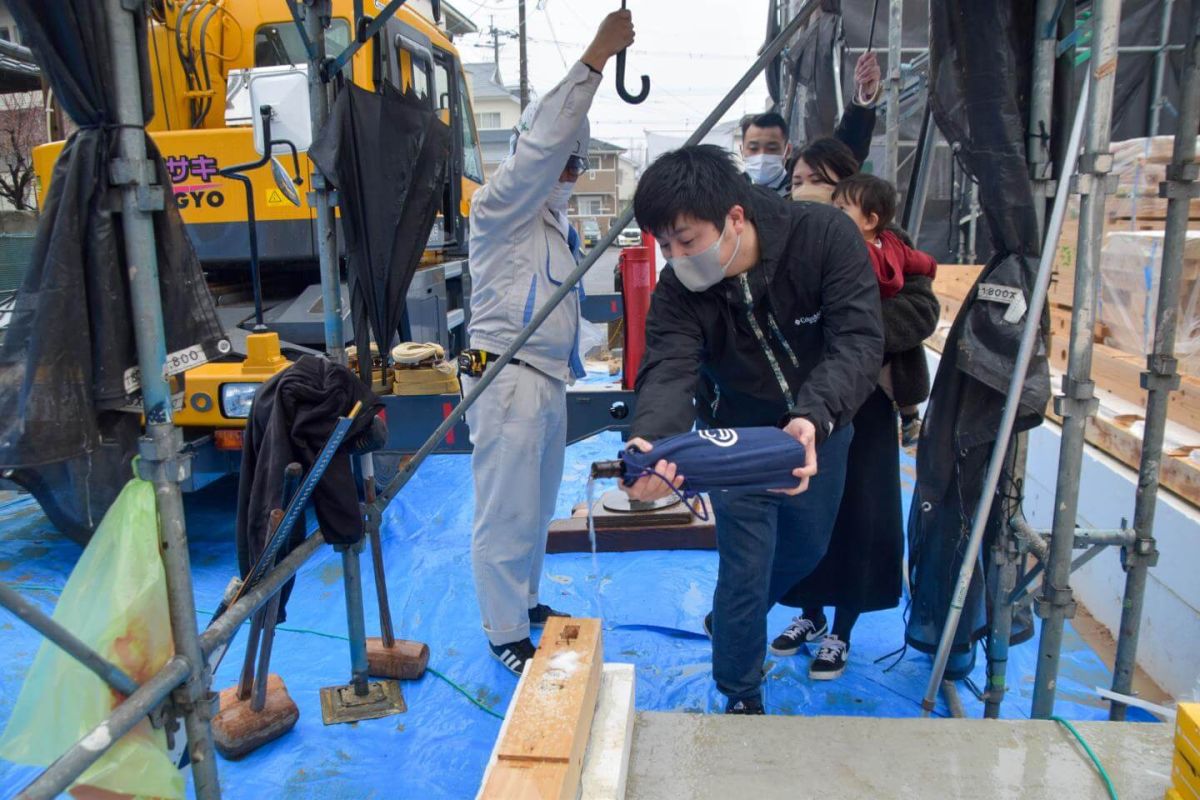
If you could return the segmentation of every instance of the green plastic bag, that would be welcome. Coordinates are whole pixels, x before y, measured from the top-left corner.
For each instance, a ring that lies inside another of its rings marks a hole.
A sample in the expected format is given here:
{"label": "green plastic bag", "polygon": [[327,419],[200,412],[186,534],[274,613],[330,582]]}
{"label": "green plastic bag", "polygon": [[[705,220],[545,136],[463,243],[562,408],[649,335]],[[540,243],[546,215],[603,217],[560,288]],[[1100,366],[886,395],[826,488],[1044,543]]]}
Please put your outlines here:
{"label": "green plastic bag", "polygon": [[[107,514],[73,570],[53,614],[53,619],[141,684],[160,670],[173,654],[164,568],[159,554],[155,495],[152,483],[135,479],[127,484]],[[0,757],[22,764],[46,767],[104,720],[123,697],[50,641],[43,641],[29,671],[0,744]],[[72,794],[87,794],[85,786],[131,796],[159,798],[184,798],[184,780],[167,755],[165,733],[144,719],[86,771],[72,789]]]}

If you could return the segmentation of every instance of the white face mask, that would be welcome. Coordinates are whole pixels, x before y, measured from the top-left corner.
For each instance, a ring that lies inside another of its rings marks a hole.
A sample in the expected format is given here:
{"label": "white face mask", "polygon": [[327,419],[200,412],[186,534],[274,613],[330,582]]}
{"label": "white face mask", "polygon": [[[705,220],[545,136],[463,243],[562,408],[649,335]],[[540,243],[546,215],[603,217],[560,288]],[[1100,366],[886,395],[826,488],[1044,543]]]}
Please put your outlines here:
{"label": "white face mask", "polygon": [[569,199],[574,189],[574,182],[558,182],[555,187],[551,190],[546,202],[546,207],[552,211],[562,213],[567,213]]}
{"label": "white face mask", "polygon": [[719,258],[719,248],[725,234],[724,228],[721,235],[712,245],[701,252],[691,256],[681,255],[670,258],[668,262],[673,268],[676,276],[687,289],[693,292],[702,292],[720,282],[725,276],[726,272],[736,258],[740,248],[740,234],[738,234],[734,250],[728,261],[721,265]]}
{"label": "white face mask", "polygon": [[755,185],[774,186],[780,183],[786,175],[786,170],[783,156],[772,154],[756,154],[744,158],[746,171]]}

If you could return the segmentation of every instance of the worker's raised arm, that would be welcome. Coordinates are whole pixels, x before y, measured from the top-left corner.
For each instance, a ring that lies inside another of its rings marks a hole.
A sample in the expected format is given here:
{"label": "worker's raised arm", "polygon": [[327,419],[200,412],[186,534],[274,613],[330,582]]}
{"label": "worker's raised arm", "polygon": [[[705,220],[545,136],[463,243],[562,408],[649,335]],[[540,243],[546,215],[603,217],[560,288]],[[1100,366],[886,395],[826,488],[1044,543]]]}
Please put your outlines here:
{"label": "worker's raised arm", "polygon": [[587,115],[601,79],[603,67],[611,57],[632,43],[634,34],[630,12],[622,10],[609,14],[601,24],[594,38],[579,61],[570,68],[565,78],[538,101],[532,113],[524,115],[518,129],[513,154],[498,166],[488,183],[474,201],[476,221],[486,223],[515,223],[520,219],[538,214],[567,166],[568,159],[581,147],[582,157],[586,159],[588,132]]}

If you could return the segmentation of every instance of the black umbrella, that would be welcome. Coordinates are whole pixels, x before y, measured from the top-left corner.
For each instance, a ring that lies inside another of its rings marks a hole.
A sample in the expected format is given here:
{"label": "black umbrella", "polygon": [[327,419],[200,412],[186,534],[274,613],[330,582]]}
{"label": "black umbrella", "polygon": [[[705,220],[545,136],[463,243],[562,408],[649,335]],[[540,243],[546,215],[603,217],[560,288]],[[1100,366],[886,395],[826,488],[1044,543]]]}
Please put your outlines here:
{"label": "black umbrella", "polygon": [[404,311],[406,294],[426,244],[442,195],[443,179],[450,153],[450,131],[427,104],[413,92],[401,93],[385,83],[377,94],[346,83],[340,91],[329,121],[318,135],[308,155],[337,187],[346,247],[356,343],[360,355],[359,370],[364,382],[371,382],[370,340],[372,335],[382,354],[390,347]]}

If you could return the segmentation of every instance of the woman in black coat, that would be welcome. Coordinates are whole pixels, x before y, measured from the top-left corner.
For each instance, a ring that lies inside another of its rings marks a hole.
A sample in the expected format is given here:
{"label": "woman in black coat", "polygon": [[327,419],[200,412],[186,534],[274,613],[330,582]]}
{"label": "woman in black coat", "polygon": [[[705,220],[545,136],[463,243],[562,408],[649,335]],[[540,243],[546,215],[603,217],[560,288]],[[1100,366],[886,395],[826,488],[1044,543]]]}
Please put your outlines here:
{"label": "woman in black coat", "polygon": [[[896,405],[917,404],[929,395],[929,377],[921,343],[936,330],[940,309],[929,277],[909,275],[898,295],[882,300],[888,389],[878,385],[853,418],[854,436],[850,446],[844,492],[827,553],[814,571],[790,590],[780,602],[803,610],[769,646],[774,655],[792,655],[812,642],[820,643],[809,672],[812,679],[828,680],[838,678],[845,670],[852,629],[861,613],[896,607],[901,595],[904,542],[899,463],[899,431]],[[848,151],[829,139],[819,140],[798,153],[792,172],[824,189],[858,170]],[[829,605],[836,608],[831,627],[823,610]]]}

